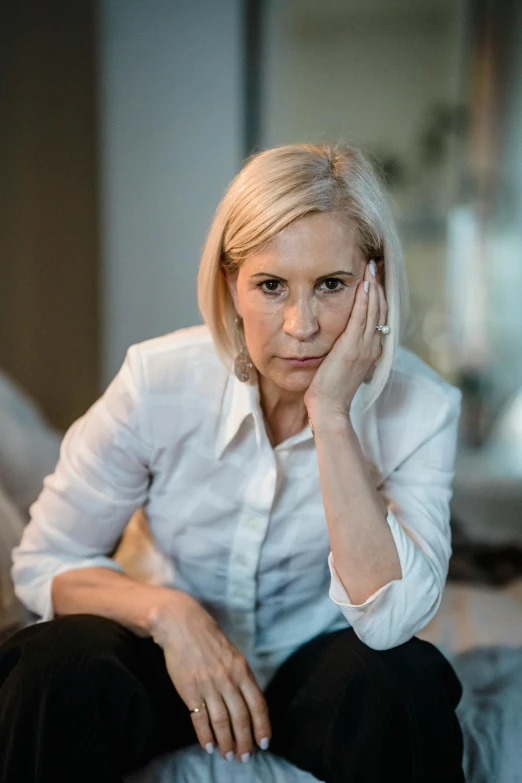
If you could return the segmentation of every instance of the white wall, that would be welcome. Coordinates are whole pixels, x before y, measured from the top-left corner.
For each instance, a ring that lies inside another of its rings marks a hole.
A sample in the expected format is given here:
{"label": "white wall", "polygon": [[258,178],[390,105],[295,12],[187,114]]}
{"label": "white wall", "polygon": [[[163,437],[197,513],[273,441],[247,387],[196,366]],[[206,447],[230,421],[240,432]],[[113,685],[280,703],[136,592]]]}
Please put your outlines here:
{"label": "white wall", "polygon": [[102,208],[103,382],[104,387],[119,368],[129,344],[201,321],[196,298],[196,279],[200,253],[214,211],[226,186],[242,164],[242,0],[100,0],[100,101]]}
{"label": "white wall", "polygon": [[295,142],[342,141],[377,152],[394,153],[409,167],[418,168],[419,135],[429,112],[436,103],[447,103],[456,99],[458,70],[458,27],[459,3],[454,1],[427,4],[420,0],[396,0],[392,3],[373,0],[324,0],[320,4],[298,0],[266,0],[266,45],[263,93],[263,145],[268,146]]}
{"label": "white wall", "polygon": [[288,0],[266,0],[262,127],[264,147],[295,142],[347,142],[379,157],[398,159],[405,173],[405,183],[392,192],[395,210],[400,220],[407,271],[412,295],[413,320],[408,344],[441,372],[450,374],[450,359],[447,341],[433,340],[431,323],[437,324],[437,335],[443,328],[446,308],[446,253],[445,216],[452,201],[456,168],[452,156],[430,170],[420,162],[421,136],[436,105],[453,105],[458,99],[461,3],[457,0],[393,0]]}

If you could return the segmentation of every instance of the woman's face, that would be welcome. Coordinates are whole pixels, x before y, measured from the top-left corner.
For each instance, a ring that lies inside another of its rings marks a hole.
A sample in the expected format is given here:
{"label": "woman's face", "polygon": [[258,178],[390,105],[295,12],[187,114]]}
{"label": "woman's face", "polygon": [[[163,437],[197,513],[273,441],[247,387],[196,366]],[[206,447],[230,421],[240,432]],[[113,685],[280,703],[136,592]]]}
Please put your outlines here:
{"label": "woman's face", "polygon": [[[291,392],[305,392],[319,366],[347,325],[358,284],[363,280],[367,260],[356,246],[350,226],[342,224],[340,219],[326,213],[313,213],[300,219],[282,231],[261,251],[248,257],[241,265],[237,274],[226,278],[237,310],[243,321],[247,349],[257,370],[281,388]],[[289,359],[315,357],[314,361],[303,364]]]}

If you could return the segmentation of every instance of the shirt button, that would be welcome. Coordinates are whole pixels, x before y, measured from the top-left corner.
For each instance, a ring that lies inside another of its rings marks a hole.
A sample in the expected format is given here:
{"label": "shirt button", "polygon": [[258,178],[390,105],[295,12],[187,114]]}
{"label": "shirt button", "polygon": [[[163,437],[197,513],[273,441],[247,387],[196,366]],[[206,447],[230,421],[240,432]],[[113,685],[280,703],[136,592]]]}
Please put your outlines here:
{"label": "shirt button", "polygon": [[235,564],[243,566],[247,566],[249,561],[247,557],[244,555],[240,554],[235,557]]}
{"label": "shirt button", "polygon": [[248,526],[253,530],[257,532],[262,528],[263,524],[262,520],[258,518],[253,517],[248,520]]}

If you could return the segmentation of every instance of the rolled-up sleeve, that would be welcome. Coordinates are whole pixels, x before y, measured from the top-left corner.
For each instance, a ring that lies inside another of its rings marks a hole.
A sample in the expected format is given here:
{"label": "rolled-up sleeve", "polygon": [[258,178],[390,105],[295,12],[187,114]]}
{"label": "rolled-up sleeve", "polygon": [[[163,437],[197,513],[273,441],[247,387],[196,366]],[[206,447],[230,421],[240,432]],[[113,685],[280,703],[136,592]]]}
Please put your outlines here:
{"label": "rolled-up sleeve", "polygon": [[330,597],[338,606],[361,640],[373,649],[387,649],[403,643],[410,639],[428,623],[438,609],[447,576],[451,548],[450,511],[461,397],[459,390],[451,389],[431,435],[400,465],[392,473],[379,490],[384,498],[388,508],[387,521],[394,539],[401,567],[402,577],[383,586],[360,605],[353,604],[337,573],[332,553],[329,557],[331,576]]}
{"label": "rolled-up sleeve", "polygon": [[54,577],[68,570],[96,566],[122,571],[122,567],[109,557],[133,512],[146,501],[150,479],[149,465],[151,448],[146,425],[146,392],[138,347],[134,346],[128,351],[122,367],[101,398],[69,428],[61,444],[60,455],[55,471],[44,479],[42,492],[30,508],[30,521],[24,532],[20,545],[13,550],[12,576],[16,594],[25,605],[44,620],[53,618],[51,586]]}

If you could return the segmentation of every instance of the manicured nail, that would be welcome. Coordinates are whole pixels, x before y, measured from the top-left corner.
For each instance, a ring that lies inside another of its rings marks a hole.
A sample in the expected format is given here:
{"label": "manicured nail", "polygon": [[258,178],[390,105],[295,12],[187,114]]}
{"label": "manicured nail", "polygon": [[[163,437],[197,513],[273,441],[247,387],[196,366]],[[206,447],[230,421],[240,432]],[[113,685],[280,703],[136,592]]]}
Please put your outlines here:
{"label": "manicured nail", "polygon": [[367,293],[368,293],[369,289],[369,283],[370,282],[366,281],[364,283],[364,292]]}
{"label": "manicured nail", "polygon": [[230,751],[226,753],[226,759],[227,761],[231,761],[234,760],[234,752],[232,751]]}
{"label": "manicured nail", "polygon": [[242,763],[248,763],[250,759],[250,752],[249,754],[248,752],[241,755],[241,759]]}
{"label": "manicured nail", "polygon": [[206,744],[205,749],[208,754],[212,754],[214,752],[214,748],[213,744],[209,742],[209,743]]}
{"label": "manicured nail", "polygon": [[376,275],[376,265],[374,261],[372,259],[369,264],[369,267],[371,275],[375,277]]}
{"label": "manicured nail", "polygon": [[269,738],[267,737],[265,737],[260,740],[259,745],[262,750],[267,750],[269,746]]}

